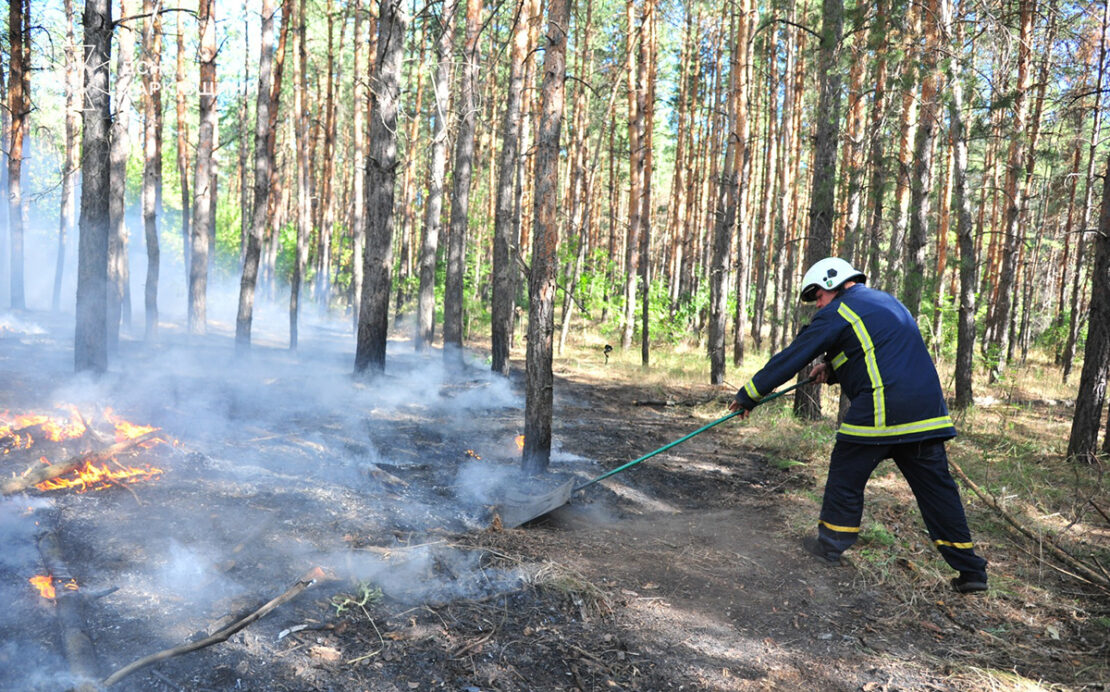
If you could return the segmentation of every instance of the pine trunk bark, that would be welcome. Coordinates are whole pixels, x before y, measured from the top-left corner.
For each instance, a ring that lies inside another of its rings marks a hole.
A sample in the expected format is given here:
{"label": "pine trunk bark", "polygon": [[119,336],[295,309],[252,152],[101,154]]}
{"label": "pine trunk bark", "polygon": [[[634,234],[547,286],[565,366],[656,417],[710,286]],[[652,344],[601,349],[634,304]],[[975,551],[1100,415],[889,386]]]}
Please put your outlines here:
{"label": "pine trunk bark", "polygon": [[10,296],[11,308],[15,310],[26,310],[24,283],[24,230],[22,182],[22,168],[28,115],[30,110],[30,91],[29,0],[9,0],[9,96],[10,130],[8,157],[8,210],[10,253]]}
{"label": "pine trunk bark", "polygon": [[[818,62],[820,91],[816,118],[817,122],[813,174],[811,185],[808,238],[804,266],[808,268],[831,253],[835,207],[837,152],[839,140],[842,77],[839,65],[839,55],[843,28],[844,0],[822,0],[822,30],[818,53]],[[820,385],[815,383],[797,389],[794,400],[794,413],[801,418],[814,421],[821,416]]]}
{"label": "pine trunk bark", "polygon": [[80,162],[78,156],[79,151],[77,139],[79,135],[81,109],[78,104],[81,92],[81,76],[79,70],[79,48],[76,43],[75,28],[75,13],[72,0],[64,0],[66,23],[65,64],[65,116],[64,153],[58,235],[58,242],[52,300],[52,311],[60,311],[62,282],[65,268],[68,240],[74,233],[76,225],[76,179]]}
{"label": "pine trunk bark", "polygon": [[424,219],[424,232],[419,265],[418,323],[415,344],[416,351],[422,351],[433,342],[435,330],[435,290],[437,255],[442,225],[444,184],[447,164],[449,117],[451,106],[450,76],[452,71],[451,49],[454,37],[455,14],[457,10],[457,0],[443,0],[440,20],[441,28],[436,50],[437,63],[434,81],[435,103],[428,193]]}
{"label": "pine trunk bark", "polygon": [[143,0],[143,14],[147,15],[144,24],[142,43],[145,68],[142,75],[144,122],[143,133],[144,165],[141,203],[147,259],[147,271],[144,292],[145,338],[149,343],[157,338],[158,326],[158,296],[160,269],[159,219],[162,213],[162,157],[163,123],[161,89],[162,24],[160,13],[155,11],[155,0]]}
{"label": "pine trunk bark", "polygon": [[394,198],[396,183],[397,156],[396,135],[404,39],[408,20],[401,0],[387,0],[380,5],[375,76],[371,83],[371,98],[370,147],[366,178],[366,247],[364,263],[365,284],[362,292],[355,362],[355,372],[384,371],[389,320],[393,254]]}
{"label": "pine trunk bark", "polygon": [[516,24],[513,28],[507,101],[502,123],[502,144],[500,152],[492,258],[493,276],[491,320],[491,371],[508,376],[510,369],[510,353],[515,295],[515,282],[513,278],[516,272],[514,255],[517,251],[514,220],[516,208],[515,192],[518,164],[523,91],[524,63],[528,50],[529,0],[519,0]]}
{"label": "pine trunk bark", "polygon": [[250,348],[254,302],[268,211],[271,205],[271,183],[275,174],[276,126],[285,48],[291,16],[292,0],[285,0],[282,6],[282,24],[278,50],[275,56],[273,31],[276,9],[275,0],[263,0],[261,11],[260,52],[256,106],[253,195],[249,230],[244,257],[236,324],[236,351],[242,353]]}
{"label": "pine trunk bark", "polygon": [[[121,326],[130,326],[130,305],[125,305],[129,280],[128,248],[129,232],[126,221],[126,183],[130,144],[129,140],[130,116],[132,105],[131,89],[133,78],[134,28],[126,25],[117,37],[117,67],[114,91],[116,97],[110,147],[110,220],[109,256],[108,344],[110,353],[117,353]],[[133,0],[120,0],[119,9],[122,17],[129,17],[134,13]]]}
{"label": "pine trunk bark", "polygon": [[214,155],[216,131],[218,125],[216,67],[217,43],[213,0],[201,0],[198,9],[198,21],[200,26],[199,121],[195,187],[195,205],[191,235],[191,259],[189,273],[189,302],[188,327],[191,334],[206,334],[206,301],[210,244],[210,229],[213,225],[216,204]]}
{"label": "pine trunk bark", "polygon": [[958,47],[961,34],[953,30],[952,0],[940,0],[941,18],[946,45],[953,47],[948,64],[947,73],[951,97],[949,105],[950,136],[953,148],[953,194],[956,213],[956,230],[960,256],[959,269],[960,285],[955,372],[955,396],[952,407],[962,410],[973,405],[973,362],[975,350],[976,327],[975,322],[977,292],[975,239],[967,176],[968,160],[967,134],[963,120],[963,77]]}
{"label": "pine trunk bark", "polygon": [[110,182],[108,159],[111,120],[109,82],[110,48],[113,23],[110,0],[87,0],[83,12],[83,44],[84,88],[82,151],[82,181],[76,310],[75,347],[75,368],[77,372],[104,373],[108,363],[106,318],[107,302],[107,272],[109,225],[108,190]]}
{"label": "pine trunk bark", "polygon": [[938,0],[926,0],[922,12],[922,21],[924,32],[924,43],[921,50],[921,92],[918,125],[915,134],[912,172],[910,180],[910,230],[905,252],[906,268],[905,277],[902,283],[902,302],[914,317],[918,316],[926,279],[926,262],[925,255],[932,212],[931,204],[934,173],[934,159],[937,118],[939,108],[937,82],[938,47],[937,42],[939,14],[937,6]]}
{"label": "pine trunk bark", "polygon": [[467,0],[465,32],[459,93],[459,118],[456,135],[446,271],[444,297],[444,358],[449,362],[461,365],[463,354],[464,289],[471,180],[473,171],[477,111],[478,43],[481,26],[482,0]]}
{"label": "pine trunk bark", "polygon": [[522,471],[533,475],[545,472],[549,464],[552,440],[554,303],[557,271],[559,154],[565,86],[567,35],[570,17],[569,0],[551,0],[548,10],[542,81],[542,102],[536,153],[533,248],[529,287],[530,301],[526,371],[525,439],[522,454]]}
{"label": "pine trunk bark", "polygon": [[[1104,179],[1101,211],[1094,246],[1095,255],[1092,276],[1092,291],[1087,322],[1088,330],[1083,362],[1067,453],[1067,458],[1091,464],[1098,464],[1097,455],[1101,413],[1106,400],[1107,374],[1110,363],[1110,164]],[[1103,452],[1110,452],[1110,442],[1104,442]]]}
{"label": "pine trunk bark", "polygon": [[300,0],[297,15],[297,58],[294,64],[294,99],[293,116],[295,125],[297,185],[296,210],[296,236],[290,290],[289,319],[289,350],[297,350],[299,338],[299,308],[302,288],[308,256],[308,245],[312,229],[312,184],[311,179],[312,159],[310,142],[310,114],[307,99],[307,33],[306,0]]}

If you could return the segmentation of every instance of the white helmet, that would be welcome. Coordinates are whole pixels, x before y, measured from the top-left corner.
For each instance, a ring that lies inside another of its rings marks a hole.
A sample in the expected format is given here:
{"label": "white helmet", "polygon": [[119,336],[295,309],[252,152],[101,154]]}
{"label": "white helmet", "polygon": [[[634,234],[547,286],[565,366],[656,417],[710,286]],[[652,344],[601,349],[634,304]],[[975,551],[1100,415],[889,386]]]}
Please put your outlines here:
{"label": "white helmet", "polygon": [[817,290],[822,289],[834,291],[848,281],[865,282],[866,276],[854,268],[845,260],[835,257],[829,257],[816,262],[805,274],[802,281],[801,300],[805,302],[814,302],[817,298]]}

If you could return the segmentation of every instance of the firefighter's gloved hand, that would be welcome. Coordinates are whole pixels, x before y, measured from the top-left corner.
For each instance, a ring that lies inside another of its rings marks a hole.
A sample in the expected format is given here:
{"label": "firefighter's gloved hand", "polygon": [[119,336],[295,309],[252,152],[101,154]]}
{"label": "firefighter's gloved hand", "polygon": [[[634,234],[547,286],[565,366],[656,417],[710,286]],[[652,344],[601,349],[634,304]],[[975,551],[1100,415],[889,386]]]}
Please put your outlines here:
{"label": "firefighter's gloved hand", "polygon": [[750,414],[751,410],[744,407],[738,400],[734,399],[729,406],[729,410],[733,412],[739,412],[737,417],[741,419],[747,418]]}

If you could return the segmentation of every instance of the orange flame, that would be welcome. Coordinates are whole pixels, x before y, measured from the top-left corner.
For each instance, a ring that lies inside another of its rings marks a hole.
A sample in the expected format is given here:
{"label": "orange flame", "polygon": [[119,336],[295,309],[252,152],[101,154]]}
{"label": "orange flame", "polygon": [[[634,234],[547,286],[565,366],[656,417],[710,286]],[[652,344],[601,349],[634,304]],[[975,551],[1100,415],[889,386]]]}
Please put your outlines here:
{"label": "orange flame", "polygon": [[481,456],[477,454],[474,450],[468,449],[464,451],[466,455],[477,460],[481,460]]}
{"label": "orange flame", "polygon": [[117,442],[122,442],[129,439],[133,439],[159,429],[157,427],[136,425],[114,415],[114,411],[110,408],[105,410],[105,417],[115,425],[115,437]]}
{"label": "orange flame", "polygon": [[78,493],[105,488],[116,482],[131,483],[152,478],[163,473],[162,469],[147,466],[143,468],[131,467],[121,467],[117,469],[110,469],[106,463],[98,465],[88,462],[84,467],[77,469],[70,475],[44,481],[34,486],[41,491],[46,491],[66,489],[75,489]]}
{"label": "orange flame", "polygon": [[52,577],[48,575],[36,575],[28,580],[39,592],[43,598],[54,599],[56,595]]}
{"label": "orange flame", "polygon": [[522,433],[521,435],[516,436],[515,441],[518,449],[522,451],[524,447],[525,437]]}

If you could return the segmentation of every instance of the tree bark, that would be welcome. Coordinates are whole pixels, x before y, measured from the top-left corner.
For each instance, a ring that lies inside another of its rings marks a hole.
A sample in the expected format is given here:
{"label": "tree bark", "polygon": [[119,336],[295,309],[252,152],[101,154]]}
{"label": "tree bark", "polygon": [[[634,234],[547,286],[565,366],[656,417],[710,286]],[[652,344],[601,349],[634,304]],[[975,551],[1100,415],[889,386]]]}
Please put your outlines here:
{"label": "tree bark", "polygon": [[936,0],[927,0],[922,8],[924,35],[924,43],[921,50],[921,88],[918,125],[915,134],[912,172],[910,178],[910,230],[904,258],[906,262],[905,278],[902,284],[902,302],[914,317],[918,316],[926,278],[925,253],[932,214],[931,197],[934,175],[934,158],[938,105],[937,73],[938,49],[937,41],[939,14]]}
{"label": "tree bark", "polygon": [[[1063,359],[1063,382],[1067,382],[1072,368],[1079,334],[1080,324],[1081,300],[1080,295],[1083,282],[1083,269],[1085,262],[1085,236],[1090,230],[1090,220],[1093,203],[1094,167],[1097,146],[1101,137],[1102,115],[1102,92],[1105,75],[1104,68],[1107,50],[1106,40],[1101,40],[1099,45],[1092,115],[1093,120],[1090,138],[1088,142],[1088,155],[1085,179],[1085,189],[1081,228],[1076,243],[1076,255],[1070,303],[1070,316],[1067,341]],[[1106,36],[1110,21],[1110,2],[1103,5],[1103,13],[1100,36]]]}
{"label": "tree bark", "polygon": [[191,199],[189,170],[190,166],[189,153],[189,131],[187,117],[187,93],[189,89],[186,83],[186,66],[184,13],[180,11],[177,15],[176,32],[177,36],[175,70],[175,107],[177,129],[176,156],[180,189],[181,229],[182,237],[182,252],[187,285],[190,281],[191,249]]}
{"label": "tree bark", "polygon": [[10,253],[10,299],[12,309],[20,310],[26,309],[24,286],[24,230],[22,180],[22,167],[28,115],[30,110],[30,93],[29,0],[9,0],[9,7],[9,110],[11,119],[8,155],[8,210]]}
{"label": "tree bark", "polygon": [[160,13],[155,11],[155,0],[143,0],[143,12],[147,17],[144,22],[142,42],[145,67],[142,78],[144,119],[143,136],[144,160],[142,197],[141,201],[147,257],[147,273],[144,293],[145,339],[150,342],[157,338],[158,324],[158,298],[160,263],[159,219],[162,213],[162,153],[163,123],[161,89],[162,26]]}
{"label": "tree bark", "polygon": [[75,28],[75,13],[72,0],[64,0],[66,22],[65,65],[65,125],[61,199],[58,234],[58,243],[52,299],[52,310],[56,312],[60,309],[62,283],[65,267],[68,239],[74,233],[76,222],[76,180],[79,164],[78,152],[79,120],[82,112],[78,104],[81,87],[81,77],[78,65],[80,47],[76,45]]}
{"label": "tree bark", "polygon": [[[820,92],[816,117],[817,125],[813,174],[811,188],[808,238],[804,266],[808,268],[831,253],[835,205],[837,150],[839,134],[842,77],[839,66],[839,50],[843,29],[843,0],[822,0],[822,28],[818,60]],[[794,396],[794,414],[804,419],[815,420],[821,416],[820,383],[801,386]]]}
{"label": "tree bark", "polygon": [[268,210],[271,203],[271,183],[275,174],[276,127],[285,49],[291,17],[292,0],[284,0],[282,7],[282,24],[278,49],[275,57],[273,34],[276,9],[275,0],[263,0],[261,15],[260,57],[256,106],[254,180],[254,187],[249,230],[244,257],[236,324],[236,351],[242,353],[250,348],[254,301]]}
{"label": "tree bark", "polygon": [[[129,309],[124,310],[129,280],[128,256],[129,234],[126,221],[126,184],[129,149],[130,114],[132,107],[131,90],[133,79],[134,39],[135,26],[128,24],[119,24],[117,66],[114,90],[116,97],[110,144],[110,212],[109,260],[108,341],[110,353],[117,353],[121,325],[130,326]],[[122,18],[128,18],[135,12],[131,0],[120,0],[119,7]]]}
{"label": "tree bark", "polygon": [[491,371],[508,376],[510,369],[510,352],[516,284],[514,277],[516,270],[514,255],[517,249],[514,219],[516,208],[515,192],[521,124],[521,105],[524,87],[524,64],[528,50],[529,0],[519,0],[516,21],[513,28],[507,100],[502,122],[502,132],[497,189],[492,261],[493,273],[491,328]]}
{"label": "tree bark", "polygon": [[75,339],[75,367],[77,372],[105,373],[108,363],[106,317],[109,222],[108,193],[110,172],[108,166],[109,136],[111,117],[109,94],[109,71],[112,28],[111,6],[109,0],[86,0],[83,16],[84,93],[82,151],[82,180]]}
{"label": "tree bark", "polygon": [[960,258],[959,266],[960,286],[955,373],[955,397],[952,407],[963,410],[973,405],[973,363],[976,333],[975,323],[976,307],[976,257],[973,221],[967,183],[968,154],[967,135],[963,120],[963,77],[958,48],[960,32],[953,33],[952,0],[940,0],[941,19],[946,45],[954,47],[948,62],[947,73],[951,98],[949,104],[950,135],[953,148],[953,194],[956,213],[956,228]]}
{"label": "tree bark", "polygon": [[216,67],[217,42],[213,0],[200,0],[198,7],[198,20],[200,27],[199,120],[195,186],[195,204],[191,234],[191,258],[189,270],[189,304],[188,327],[191,334],[205,334],[207,330],[206,317],[206,303],[210,241],[210,230],[214,223],[214,214],[216,206],[215,189],[216,174],[214,157],[216,130],[218,125]]}
{"label": "tree bark", "polygon": [[309,238],[312,231],[312,188],[311,175],[312,159],[309,141],[310,137],[309,108],[307,101],[307,65],[306,0],[300,0],[297,13],[296,60],[294,64],[294,101],[293,114],[296,144],[297,180],[296,212],[297,218],[294,257],[290,287],[289,320],[289,350],[296,350],[298,345],[298,330],[300,297],[307,260]]}
{"label": "tree bark", "polygon": [[[1021,221],[1022,211],[1025,205],[1025,142],[1029,108],[1028,92],[1031,84],[1031,49],[1034,0],[1023,0],[1019,3],[1021,28],[1018,43],[1017,81],[1015,85],[1012,127],[1006,170],[1005,199],[1000,273],[994,277],[996,283],[1010,283],[1016,279],[1017,259],[1024,237]],[[1014,291],[1008,286],[999,288],[993,308],[991,324],[992,340],[996,349],[990,378],[993,382],[1005,367],[1011,334],[1010,325]]]}
{"label": "tree bark", "polygon": [[401,68],[407,19],[401,0],[385,0],[380,8],[375,76],[371,83],[371,99],[370,148],[366,179],[367,220],[364,268],[365,282],[362,294],[354,371],[361,373],[369,369],[384,371],[389,317],[393,255],[393,211],[397,161],[396,134]]}
{"label": "tree bark", "polygon": [[425,209],[424,232],[419,267],[418,323],[415,344],[416,351],[423,351],[434,340],[435,291],[437,254],[442,221],[443,192],[447,160],[448,132],[448,120],[451,109],[450,77],[451,73],[451,50],[454,34],[455,13],[457,9],[457,0],[443,0],[440,20],[441,30],[436,50],[437,65],[434,82],[435,106],[427,202]]}
{"label": "tree bark", "polygon": [[643,15],[639,29],[635,28],[635,0],[626,0],[627,34],[626,44],[627,56],[629,172],[629,206],[625,250],[625,271],[623,331],[621,341],[622,350],[630,348],[635,324],[635,302],[639,277],[639,246],[642,229],[642,192],[644,163],[642,139],[645,135],[644,115],[639,111],[640,101],[638,94],[643,85],[639,82],[636,55],[636,40],[644,41]]}
{"label": "tree bark", "polygon": [[[733,28],[730,44],[732,48],[727,106],[726,155],[718,182],[714,215],[714,236],[710,269],[710,305],[708,351],[710,362],[710,384],[724,384],[726,372],[726,343],[728,312],[727,308],[729,265],[733,234],[736,226],[740,181],[740,172],[746,149],[746,140],[742,131],[746,117],[746,102],[745,85],[747,33],[746,28],[746,3],[741,0],[731,19]],[[743,269],[742,265],[737,267],[738,275]]]}
{"label": "tree bark", "polygon": [[[1091,464],[1096,463],[1097,443],[1102,409],[1106,399],[1107,373],[1110,362],[1110,160],[1104,180],[1101,210],[1094,246],[1095,257],[1092,273],[1092,292],[1088,315],[1088,332],[1074,414],[1067,452],[1067,458]],[[1110,442],[1104,442],[1103,452],[1110,452]]]}
{"label": "tree bark", "polygon": [[522,455],[522,468],[525,473],[538,474],[545,472],[549,464],[552,438],[554,301],[557,268],[559,151],[565,88],[567,32],[570,16],[569,0],[551,0],[548,10],[542,85],[542,102],[536,153],[533,248],[529,287],[530,301],[526,371],[525,439]]}
{"label": "tree bark", "polygon": [[468,0],[466,7],[466,25],[459,93],[459,117],[456,136],[448,243],[447,263],[444,296],[444,358],[451,362],[462,364],[464,296],[464,285],[471,181],[474,161],[474,149],[477,113],[478,42],[481,25],[481,0]]}

